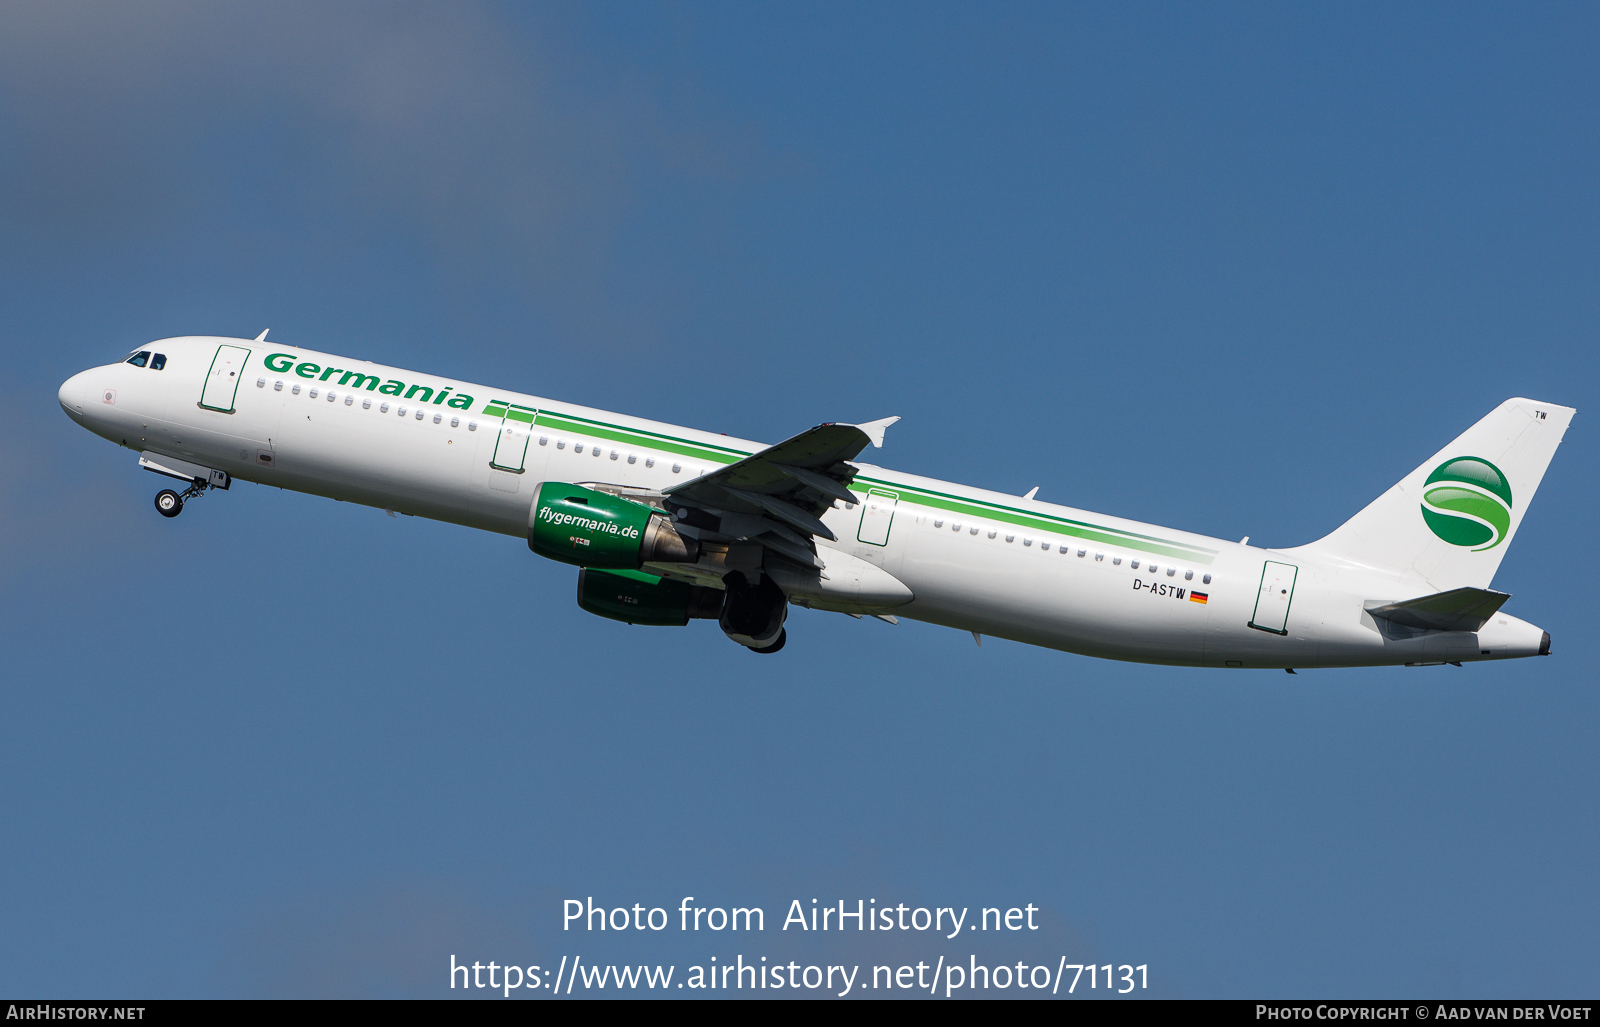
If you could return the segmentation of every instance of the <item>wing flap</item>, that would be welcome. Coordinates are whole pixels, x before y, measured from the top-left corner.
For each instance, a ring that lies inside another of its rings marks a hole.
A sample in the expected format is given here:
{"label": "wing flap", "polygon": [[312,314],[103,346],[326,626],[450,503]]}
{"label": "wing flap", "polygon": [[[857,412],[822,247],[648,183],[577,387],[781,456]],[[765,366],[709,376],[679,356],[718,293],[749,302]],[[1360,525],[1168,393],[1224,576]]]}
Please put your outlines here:
{"label": "wing flap", "polygon": [[748,502],[757,504],[773,516],[809,534],[823,537],[831,541],[836,539],[834,533],[819,519],[801,508],[774,496],[759,494],[731,488],[725,488],[728,492]]}
{"label": "wing flap", "polygon": [[804,566],[821,571],[826,565],[807,547],[778,536],[775,532],[768,532],[755,537],[754,541]]}
{"label": "wing flap", "polygon": [[[777,533],[782,543],[768,547],[783,553],[783,543],[793,550],[797,538],[788,531],[798,532],[809,553],[812,535],[832,541],[837,538],[820,518],[837,502],[856,504],[861,500],[847,487],[857,471],[850,461],[869,445],[881,445],[885,429],[898,418],[888,418],[862,425],[831,423],[819,425],[737,462],[666,490],[664,496],[669,506],[697,508],[722,518],[729,514],[743,515],[729,526],[748,524],[752,515],[762,515],[785,526]],[[756,533],[736,532],[736,537],[748,537]]]}
{"label": "wing flap", "polygon": [[815,488],[823,494],[847,503],[859,504],[859,498],[836,480],[818,472],[804,468],[775,462],[774,466],[783,473]]}

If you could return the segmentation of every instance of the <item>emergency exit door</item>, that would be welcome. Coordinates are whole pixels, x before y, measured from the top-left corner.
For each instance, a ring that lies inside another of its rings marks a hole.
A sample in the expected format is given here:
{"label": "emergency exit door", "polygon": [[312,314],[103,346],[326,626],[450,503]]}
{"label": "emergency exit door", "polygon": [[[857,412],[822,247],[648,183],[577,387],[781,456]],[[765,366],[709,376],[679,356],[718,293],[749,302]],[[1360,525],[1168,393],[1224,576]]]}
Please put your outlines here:
{"label": "emergency exit door", "polygon": [[495,403],[486,408],[485,413],[491,415],[500,412],[502,419],[490,464],[497,469],[521,474],[525,468],[525,458],[531,432],[537,413],[534,409],[510,404]]}
{"label": "emergency exit door", "polygon": [[246,361],[250,353],[250,349],[228,345],[220,345],[217,350],[205,380],[199,405],[203,408],[233,414],[236,393]]}
{"label": "emergency exit door", "polygon": [[1256,606],[1248,627],[1287,636],[1287,618],[1293,596],[1297,567],[1283,563],[1265,561]]}
{"label": "emergency exit door", "polygon": [[886,546],[898,499],[897,494],[872,488],[863,499],[862,514],[858,530],[858,541],[879,546]]}

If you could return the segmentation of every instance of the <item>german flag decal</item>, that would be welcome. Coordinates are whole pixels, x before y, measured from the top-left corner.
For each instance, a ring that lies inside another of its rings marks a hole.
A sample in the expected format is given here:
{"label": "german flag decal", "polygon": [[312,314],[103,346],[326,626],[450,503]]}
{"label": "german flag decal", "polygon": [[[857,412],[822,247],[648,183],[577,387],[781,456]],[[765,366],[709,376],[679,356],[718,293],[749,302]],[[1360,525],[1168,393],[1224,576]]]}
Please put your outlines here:
{"label": "german flag decal", "polygon": [[1196,591],[1191,591],[1190,596],[1190,601],[1198,603],[1203,605],[1207,603],[1209,594]]}

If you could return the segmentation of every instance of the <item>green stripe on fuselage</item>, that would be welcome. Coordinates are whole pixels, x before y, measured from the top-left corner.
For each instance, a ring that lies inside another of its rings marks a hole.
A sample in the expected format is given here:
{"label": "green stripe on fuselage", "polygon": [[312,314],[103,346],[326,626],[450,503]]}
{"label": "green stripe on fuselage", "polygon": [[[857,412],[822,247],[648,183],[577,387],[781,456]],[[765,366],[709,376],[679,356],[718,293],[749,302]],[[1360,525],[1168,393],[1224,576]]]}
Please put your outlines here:
{"label": "green stripe on fuselage", "polygon": [[700,444],[662,434],[622,427],[571,415],[561,415],[541,410],[536,422],[540,426],[567,430],[577,434],[637,445],[706,461],[727,464],[733,463],[751,454],[736,449]]}
{"label": "green stripe on fuselage", "polygon": [[883,480],[857,476],[852,485],[886,486],[900,491],[900,503],[910,503],[968,516],[998,521],[1044,532],[1066,535],[1090,541],[1208,565],[1214,561],[1217,551],[1187,544],[1041,513],[1029,513],[980,500],[968,499]]}
{"label": "green stripe on fuselage", "polygon": [[[893,481],[856,476],[852,486],[881,486],[900,492],[899,501],[1015,525],[1019,527],[1078,538],[1087,541],[1208,565],[1214,561],[1216,550],[1047,514],[1027,512],[981,500],[971,499],[905,485]],[[557,414],[544,410],[537,415],[537,425],[682,455],[726,465],[752,455],[747,451],[699,443],[659,433],[629,428],[572,415]]]}

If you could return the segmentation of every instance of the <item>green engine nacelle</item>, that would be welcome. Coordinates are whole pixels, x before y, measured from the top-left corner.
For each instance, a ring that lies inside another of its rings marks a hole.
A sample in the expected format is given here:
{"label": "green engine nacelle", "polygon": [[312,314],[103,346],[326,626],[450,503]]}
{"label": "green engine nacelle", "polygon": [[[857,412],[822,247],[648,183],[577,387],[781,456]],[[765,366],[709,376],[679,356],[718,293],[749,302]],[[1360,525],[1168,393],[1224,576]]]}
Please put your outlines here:
{"label": "green engine nacelle", "polygon": [[535,488],[529,514],[528,545],[533,552],[554,560],[584,567],[636,570],[646,561],[676,562],[693,561],[697,556],[697,543],[680,536],[661,512],[641,503],[572,484],[545,481]]}
{"label": "green engine nacelle", "polygon": [[660,578],[643,572],[626,570],[610,571],[585,568],[579,574],[577,596],[578,605],[587,612],[636,625],[667,626],[684,626],[691,618],[714,619],[720,616],[723,599],[722,590]]}

